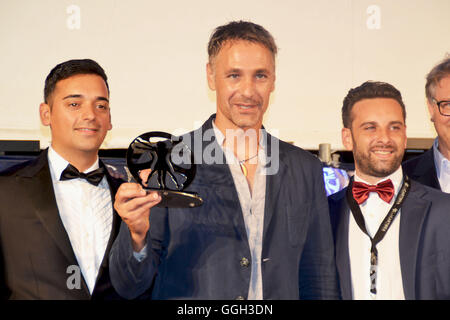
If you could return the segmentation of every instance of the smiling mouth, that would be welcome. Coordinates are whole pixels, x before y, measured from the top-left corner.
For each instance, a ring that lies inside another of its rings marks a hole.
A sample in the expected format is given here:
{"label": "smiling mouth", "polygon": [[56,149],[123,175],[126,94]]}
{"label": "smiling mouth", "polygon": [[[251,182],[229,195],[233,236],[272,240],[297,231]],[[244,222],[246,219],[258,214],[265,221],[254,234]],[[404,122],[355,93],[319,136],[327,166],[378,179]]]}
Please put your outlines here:
{"label": "smiling mouth", "polygon": [[80,132],[89,133],[93,133],[98,132],[98,129],[94,128],[76,128],[75,130]]}
{"label": "smiling mouth", "polygon": [[386,158],[391,158],[395,151],[394,149],[391,149],[387,150],[372,150],[371,152],[376,156],[379,158],[384,159],[382,158],[388,159]]}
{"label": "smiling mouth", "polygon": [[257,104],[234,104],[238,109],[245,110],[257,109],[260,106]]}

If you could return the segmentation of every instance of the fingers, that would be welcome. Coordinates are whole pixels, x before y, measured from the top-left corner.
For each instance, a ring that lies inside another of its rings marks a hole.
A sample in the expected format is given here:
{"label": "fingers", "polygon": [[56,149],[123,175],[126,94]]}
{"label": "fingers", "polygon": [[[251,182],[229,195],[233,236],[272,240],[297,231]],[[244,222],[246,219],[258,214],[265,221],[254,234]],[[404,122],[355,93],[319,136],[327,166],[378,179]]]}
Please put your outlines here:
{"label": "fingers", "polygon": [[161,201],[161,197],[156,190],[148,193],[139,184],[133,183],[123,183],[117,191],[115,200],[114,207],[123,220],[128,226],[132,234],[145,235],[149,228],[149,221],[150,209],[156,205]]}

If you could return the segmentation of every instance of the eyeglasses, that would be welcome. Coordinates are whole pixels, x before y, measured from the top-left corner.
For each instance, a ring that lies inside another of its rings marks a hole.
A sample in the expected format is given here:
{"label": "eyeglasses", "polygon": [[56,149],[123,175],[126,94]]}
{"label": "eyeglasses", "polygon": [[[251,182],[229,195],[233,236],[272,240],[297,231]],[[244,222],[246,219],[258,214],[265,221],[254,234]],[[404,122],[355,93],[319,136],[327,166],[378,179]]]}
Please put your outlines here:
{"label": "eyeglasses", "polygon": [[435,102],[438,107],[438,109],[441,115],[448,116],[450,116],[450,101],[444,101],[446,100],[441,101],[437,101],[437,100],[433,98],[432,100]]}

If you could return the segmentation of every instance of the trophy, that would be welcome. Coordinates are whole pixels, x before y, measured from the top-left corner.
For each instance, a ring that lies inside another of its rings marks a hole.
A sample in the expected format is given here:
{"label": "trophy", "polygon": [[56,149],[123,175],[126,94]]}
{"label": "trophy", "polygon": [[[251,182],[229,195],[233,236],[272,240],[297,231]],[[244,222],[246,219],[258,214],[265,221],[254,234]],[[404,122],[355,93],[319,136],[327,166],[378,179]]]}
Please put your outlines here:
{"label": "trophy", "polygon": [[157,191],[162,199],[157,207],[180,208],[190,208],[199,206],[204,202],[196,193],[183,191],[194,179],[196,171],[193,154],[186,144],[182,142],[182,137],[176,137],[164,132],[155,131],[145,133],[134,139],[128,148],[126,158],[128,170],[136,181],[144,187],[147,192],[153,191]]}

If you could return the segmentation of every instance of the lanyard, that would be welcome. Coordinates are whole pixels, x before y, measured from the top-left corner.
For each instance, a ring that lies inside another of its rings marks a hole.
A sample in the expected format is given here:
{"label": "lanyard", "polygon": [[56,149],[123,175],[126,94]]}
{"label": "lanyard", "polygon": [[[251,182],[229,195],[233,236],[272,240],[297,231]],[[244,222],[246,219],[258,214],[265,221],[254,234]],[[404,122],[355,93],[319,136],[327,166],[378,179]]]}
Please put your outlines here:
{"label": "lanyard", "polygon": [[351,181],[346,193],[347,201],[356,222],[360,229],[370,238],[371,244],[370,272],[371,286],[370,290],[372,294],[376,294],[376,271],[378,264],[378,252],[376,246],[384,237],[392,223],[409,191],[410,187],[410,181],[408,176],[404,175],[404,180],[401,188],[397,196],[393,205],[384,219],[374,237],[370,237],[366,228],[364,219],[360,207],[352,195],[353,179]]}

